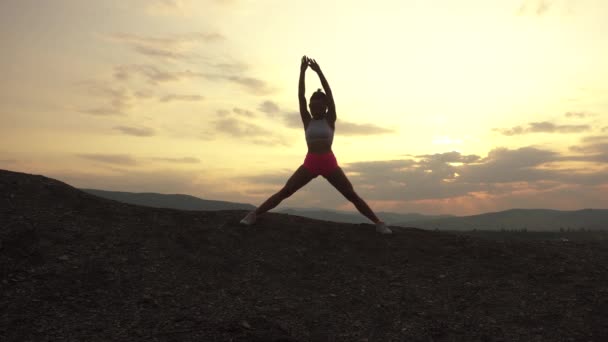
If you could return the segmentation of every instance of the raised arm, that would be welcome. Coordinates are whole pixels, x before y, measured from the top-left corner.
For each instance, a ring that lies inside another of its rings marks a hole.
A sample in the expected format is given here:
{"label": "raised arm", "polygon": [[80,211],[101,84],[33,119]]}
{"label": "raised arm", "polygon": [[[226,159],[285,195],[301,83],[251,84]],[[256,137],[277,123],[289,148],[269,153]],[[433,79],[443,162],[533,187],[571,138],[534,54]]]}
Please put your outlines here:
{"label": "raised arm", "polygon": [[328,103],[328,107],[327,118],[330,123],[335,123],[336,119],[336,112],[335,105],[332,93],[329,85],[324,75],[316,61],[313,59],[309,59],[311,68],[317,73],[320,79],[322,85],[327,97]]}
{"label": "raised arm", "polygon": [[301,116],[305,129],[312,118],[308,110],[305,95],[305,72],[308,65],[308,58],[305,56],[303,56],[302,59],[300,71],[299,82],[298,94],[300,111]]}

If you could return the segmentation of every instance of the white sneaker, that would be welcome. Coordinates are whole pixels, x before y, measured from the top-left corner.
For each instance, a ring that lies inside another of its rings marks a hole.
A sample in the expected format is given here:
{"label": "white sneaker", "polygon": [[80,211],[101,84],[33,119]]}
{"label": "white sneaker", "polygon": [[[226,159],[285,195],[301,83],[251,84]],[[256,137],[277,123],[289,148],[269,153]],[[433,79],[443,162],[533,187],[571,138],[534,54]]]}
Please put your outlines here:
{"label": "white sneaker", "polygon": [[253,210],[246,215],[246,217],[241,220],[240,223],[246,225],[252,225],[256,222],[257,216]]}
{"label": "white sneaker", "polygon": [[376,230],[378,233],[385,234],[392,234],[392,230],[387,227],[385,222],[381,221],[376,224]]}

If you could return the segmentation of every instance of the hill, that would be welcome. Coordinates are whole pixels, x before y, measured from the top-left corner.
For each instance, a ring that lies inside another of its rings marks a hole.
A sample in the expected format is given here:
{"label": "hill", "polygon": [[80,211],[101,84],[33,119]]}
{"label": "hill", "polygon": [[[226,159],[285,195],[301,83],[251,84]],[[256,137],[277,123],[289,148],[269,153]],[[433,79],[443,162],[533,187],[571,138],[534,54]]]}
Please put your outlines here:
{"label": "hill", "polygon": [[577,230],[581,229],[590,230],[599,230],[608,231],[608,210],[604,209],[588,209],[572,211],[566,211],[543,209],[513,209],[504,211],[470,216],[445,218],[421,221],[394,223],[397,225],[407,225],[414,224],[419,227],[428,229],[455,230],[491,230],[500,231],[501,229],[509,230],[547,231],[572,230]]}
{"label": "hill", "polygon": [[97,196],[122,202],[127,203],[151,207],[164,208],[170,208],[184,210],[230,210],[234,209],[251,210],[255,209],[254,205],[248,204],[223,201],[207,200],[188,195],[178,194],[166,194],[143,192],[145,193],[139,193],[115,191],[108,191],[104,190],[80,188],[78,189],[90,193]]}
{"label": "hill", "polygon": [[143,207],[98,197],[44,176],[0,170],[0,341],[80,340],[84,341],[605,341],[608,337],[608,247],[605,241],[564,242],[558,241],[499,241],[411,228],[391,227],[395,234],[388,236],[375,233],[373,225],[336,223],[276,213],[260,216],[257,226],[245,227],[238,225],[246,210],[196,211]]}

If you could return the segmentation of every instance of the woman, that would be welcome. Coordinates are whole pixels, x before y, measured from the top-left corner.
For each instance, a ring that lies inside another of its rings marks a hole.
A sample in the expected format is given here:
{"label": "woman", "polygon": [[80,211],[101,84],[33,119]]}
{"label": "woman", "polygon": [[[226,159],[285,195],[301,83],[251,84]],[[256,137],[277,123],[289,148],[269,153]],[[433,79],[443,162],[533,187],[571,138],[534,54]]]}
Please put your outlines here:
{"label": "woman", "polygon": [[[376,224],[376,231],[383,234],[391,234],[392,232],[383,221],[378,218],[366,203],[354,190],[352,185],[340,167],[331,149],[335,127],[336,115],[335,106],[331,90],[317,62],[303,55],[301,63],[299,82],[299,100],[300,112],[305,131],[305,135],[308,148],[308,152],[303,163],[288,180],[283,188],[269,198],[257,208],[239,222],[248,226],[254,224],[258,215],[262,214],[275,207],[283,200],[290,196],[320,174],[326,179],[364,215]],[[310,113],[307,109],[305,95],[305,72],[308,66],[319,75],[325,94],[319,89],[310,97]]]}

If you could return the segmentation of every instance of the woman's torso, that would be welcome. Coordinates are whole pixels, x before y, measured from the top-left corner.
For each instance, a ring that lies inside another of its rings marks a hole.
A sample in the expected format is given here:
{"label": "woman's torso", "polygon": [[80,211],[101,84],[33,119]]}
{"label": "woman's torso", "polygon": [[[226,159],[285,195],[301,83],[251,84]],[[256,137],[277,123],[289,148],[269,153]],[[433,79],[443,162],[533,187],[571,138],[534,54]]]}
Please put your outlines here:
{"label": "woman's torso", "polygon": [[324,153],[331,152],[331,147],[333,142],[334,128],[324,119],[311,119],[305,129],[305,134],[309,153],[314,153],[319,154]]}

